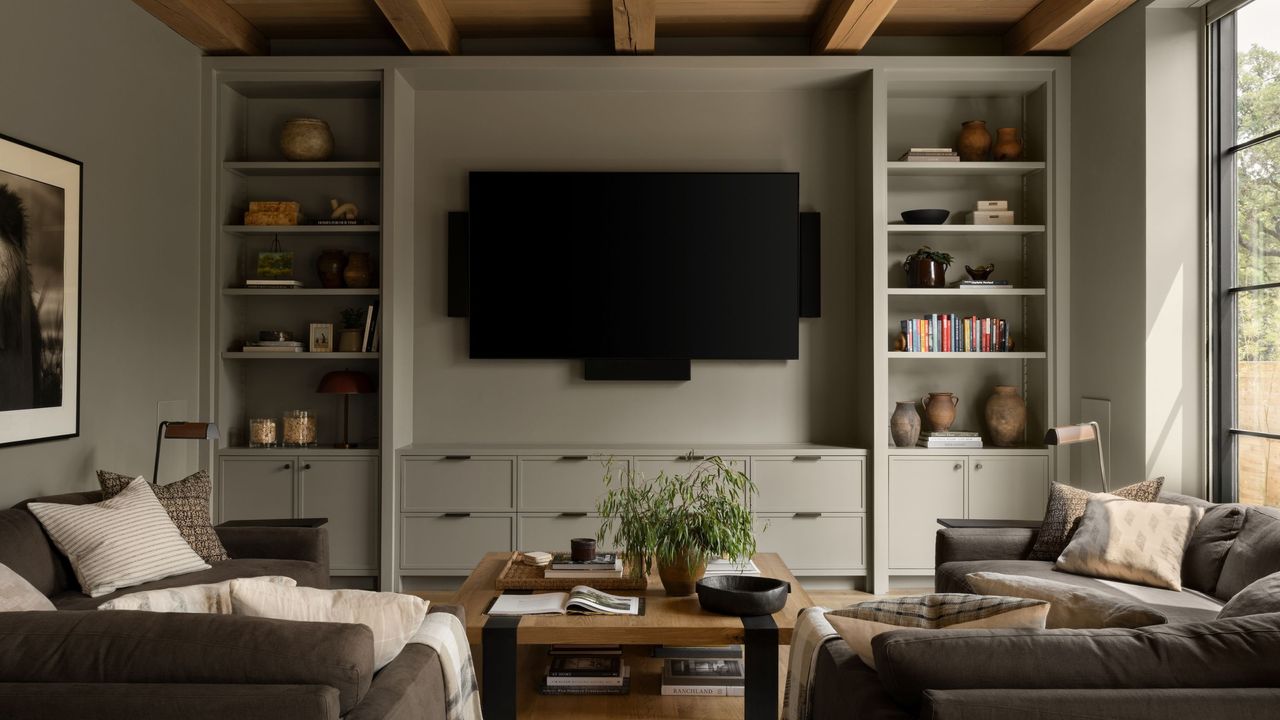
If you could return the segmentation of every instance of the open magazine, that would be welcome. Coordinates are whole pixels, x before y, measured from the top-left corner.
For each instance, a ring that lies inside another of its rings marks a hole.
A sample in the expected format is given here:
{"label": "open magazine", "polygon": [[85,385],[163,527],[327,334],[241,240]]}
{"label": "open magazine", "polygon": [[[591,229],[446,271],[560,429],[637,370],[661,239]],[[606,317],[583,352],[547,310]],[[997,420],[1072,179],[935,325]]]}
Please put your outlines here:
{"label": "open magazine", "polygon": [[487,613],[492,616],[509,616],[547,614],[594,614],[639,615],[639,599],[634,597],[615,596],[580,584],[567,593],[557,592],[526,595],[503,594],[497,598]]}

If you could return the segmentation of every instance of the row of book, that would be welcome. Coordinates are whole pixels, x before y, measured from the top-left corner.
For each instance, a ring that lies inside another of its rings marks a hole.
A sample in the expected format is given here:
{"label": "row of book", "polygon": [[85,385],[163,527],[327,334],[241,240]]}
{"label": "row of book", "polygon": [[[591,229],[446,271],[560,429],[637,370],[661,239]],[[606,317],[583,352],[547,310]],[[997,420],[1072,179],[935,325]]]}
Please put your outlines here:
{"label": "row of book", "polygon": [[[717,647],[686,647],[660,646],[653,649],[653,656],[663,659],[661,694],[684,696],[744,696],[745,680],[742,645]],[[630,693],[631,669],[623,659],[621,645],[553,645],[548,653],[549,659],[539,691],[546,695],[626,695]]]}
{"label": "row of book", "polygon": [[901,348],[907,352],[1010,352],[1012,344],[1006,320],[999,318],[960,317],[954,314],[932,314],[919,318],[901,320]]}

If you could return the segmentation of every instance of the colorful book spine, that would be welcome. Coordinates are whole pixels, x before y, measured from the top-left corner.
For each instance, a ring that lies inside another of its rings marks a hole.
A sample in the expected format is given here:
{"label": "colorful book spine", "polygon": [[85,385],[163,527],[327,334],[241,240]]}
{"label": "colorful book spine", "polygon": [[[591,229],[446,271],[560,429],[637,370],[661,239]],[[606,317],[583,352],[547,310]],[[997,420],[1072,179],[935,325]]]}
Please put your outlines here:
{"label": "colorful book spine", "polygon": [[961,317],[955,314],[930,314],[920,318],[900,320],[901,346],[904,352],[934,353],[939,352],[957,353],[962,352],[1009,352],[1010,336],[1008,322],[1000,318]]}

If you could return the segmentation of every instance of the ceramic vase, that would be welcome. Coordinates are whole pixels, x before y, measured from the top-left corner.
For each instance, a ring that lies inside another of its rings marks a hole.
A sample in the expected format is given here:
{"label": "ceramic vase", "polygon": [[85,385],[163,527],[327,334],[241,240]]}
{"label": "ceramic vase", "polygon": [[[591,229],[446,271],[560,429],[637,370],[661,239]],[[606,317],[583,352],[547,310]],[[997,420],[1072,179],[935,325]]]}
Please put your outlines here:
{"label": "ceramic vase", "polygon": [[914,257],[909,260],[906,271],[909,287],[920,288],[946,288],[946,265],[940,262],[928,258]]}
{"label": "ceramic vase", "polygon": [[339,332],[337,352],[360,352],[363,330],[359,329],[343,329]]}
{"label": "ceramic vase", "polygon": [[343,278],[347,288],[369,288],[372,281],[372,270],[370,258],[370,254],[366,252],[350,252],[347,258],[347,264],[343,271]]}
{"label": "ceramic vase", "polygon": [[995,386],[993,395],[988,398],[984,412],[987,428],[993,444],[999,447],[1014,447],[1022,444],[1024,438],[1027,418],[1026,405],[1014,386]]}
{"label": "ceramic vase", "polygon": [[323,288],[334,289],[343,287],[343,273],[347,260],[346,256],[341,250],[324,250],[317,259],[317,270]]}
{"label": "ceramic vase", "polygon": [[705,557],[697,558],[691,558],[687,552],[679,556],[670,564],[659,561],[658,566],[660,579],[667,595],[672,596],[685,596],[694,594],[696,590],[696,582],[704,576],[707,563]]}
{"label": "ceramic vase", "polygon": [[1018,128],[998,128],[995,143],[993,147],[993,158],[997,161],[1015,161],[1021,158],[1024,146],[1018,136]]}
{"label": "ceramic vase", "polygon": [[950,429],[955,420],[958,403],[958,397],[948,392],[929,393],[920,400],[925,412],[924,419],[928,429],[934,432],[944,432]]}
{"label": "ceramic vase", "polygon": [[285,123],[280,140],[281,151],[286,159],[294,161],[327,161],[333,152],[334,141],[330,128],[325,121],[313,118],[294,118]]}
{"label": "ceramic vase", "polygon": [[890,430],[892,439],[896,447],[914,447],[919,437],[921,426],[921,419],[915,408],[915,401],[898,401],[890,420]]}
{"label": "ceramic vase", "polygon": [[992,141],[991,136],[985,125],[985,121],[978,120],[964,121],[958,140],[957,152],[961,161],[985,161],[989,159]]}

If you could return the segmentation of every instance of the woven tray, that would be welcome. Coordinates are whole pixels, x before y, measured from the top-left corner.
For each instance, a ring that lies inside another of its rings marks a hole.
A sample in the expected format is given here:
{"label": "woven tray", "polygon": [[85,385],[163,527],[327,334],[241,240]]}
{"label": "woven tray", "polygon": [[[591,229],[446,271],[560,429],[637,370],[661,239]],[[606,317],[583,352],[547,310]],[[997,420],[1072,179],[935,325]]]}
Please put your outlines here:
{"label": "woven tray", "polygon": [[555,578],[549,579],[544,577],[545,568],[526,565],[519,561],[520,552],[514,552],[495,581],[495,587],[500,590],[534,590],[567,591],[578,585],[587,585],[593,588],[606,591],[613,590],[644,591],[648,584],[646,577],[635,578],[627,576],[620,578]]}

